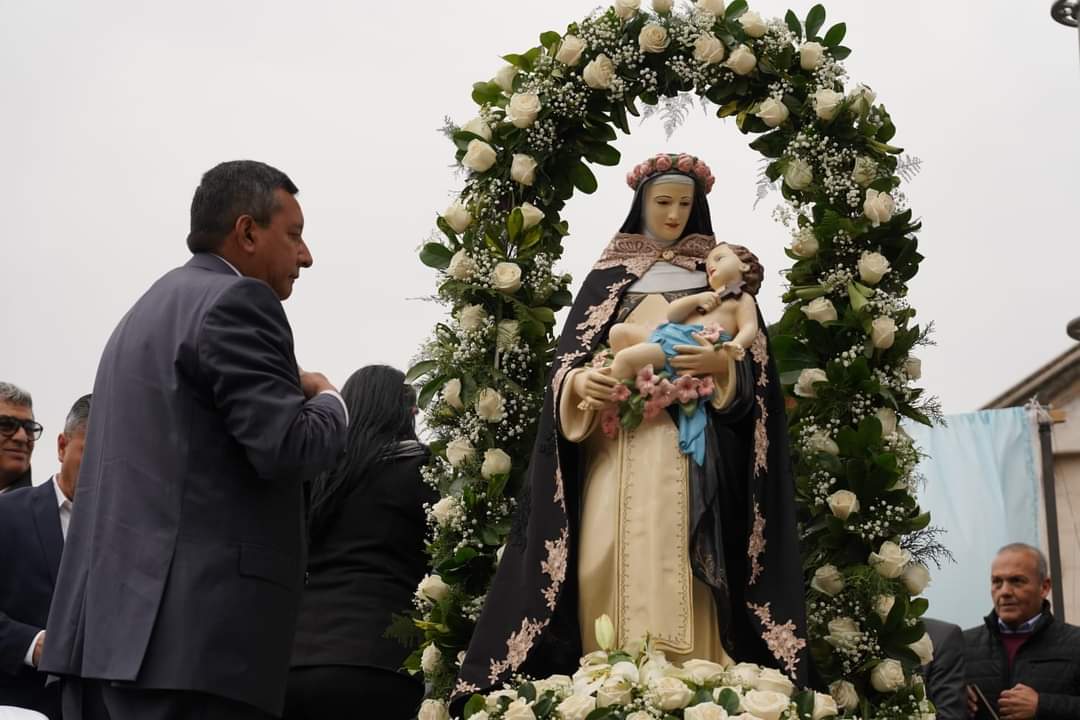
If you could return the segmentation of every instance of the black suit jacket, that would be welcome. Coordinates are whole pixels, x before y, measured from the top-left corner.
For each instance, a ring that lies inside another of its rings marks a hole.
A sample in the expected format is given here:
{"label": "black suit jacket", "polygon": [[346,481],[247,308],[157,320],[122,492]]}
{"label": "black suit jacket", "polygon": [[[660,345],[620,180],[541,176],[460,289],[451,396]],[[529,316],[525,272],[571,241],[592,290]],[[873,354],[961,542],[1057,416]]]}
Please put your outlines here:
{"label": "black suit jacket", "polygon": [[927,694],[936,707],[936,716],[941,720],[967,720],[968,716],[965,683],[965,650],[963,632],[959,626],[939,620],[924,617],[923,620],[933,645],[933,659],[923,669]]}
{"label": "black suit jacket", "polygon": [[46,675],[24,664],[25,654],[39,631],[45,629],[63,548],[63,538],[53,480],[39,486],[21,489],[0,495],[0,704],[32,708],[54,719],[59,718],[59,684],[45,687]]}
{"label": "black suit jacket", "polygon": [[158,280],[121,320],[104,349],[94,387],[94,400],[65,553],[61,565],[41,668],[52,673],[132,683],[138,687],[201,691],[252,704],[276,715],[281,710],[303,573],[302,484],[305,475],[332,465],[344,445],[346,421],[343,406],[327,393],[304,400],[290,327],[278,298],[263,281],[237,276],[220,257],[199,254]]}

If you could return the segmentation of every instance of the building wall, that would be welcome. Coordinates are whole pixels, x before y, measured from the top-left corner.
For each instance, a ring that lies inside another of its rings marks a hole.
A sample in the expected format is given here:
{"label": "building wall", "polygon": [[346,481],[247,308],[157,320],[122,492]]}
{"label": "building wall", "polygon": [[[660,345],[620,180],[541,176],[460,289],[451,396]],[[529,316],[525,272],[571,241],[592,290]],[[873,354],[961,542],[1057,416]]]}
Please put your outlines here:
{"label": "building wall", "polygon": [[1055,580],[1062,586],[1065,605],[1065,615],[1068,622],[1080,625],[1080,385],[1075,384],[1053,399],[1053,407],[1065,410],[1067,414],[1066,422],[1055,425],[1053,431],[1053,446],[1055,461],[1055,481],[1059,538],[1062,563],[1062,577]]}

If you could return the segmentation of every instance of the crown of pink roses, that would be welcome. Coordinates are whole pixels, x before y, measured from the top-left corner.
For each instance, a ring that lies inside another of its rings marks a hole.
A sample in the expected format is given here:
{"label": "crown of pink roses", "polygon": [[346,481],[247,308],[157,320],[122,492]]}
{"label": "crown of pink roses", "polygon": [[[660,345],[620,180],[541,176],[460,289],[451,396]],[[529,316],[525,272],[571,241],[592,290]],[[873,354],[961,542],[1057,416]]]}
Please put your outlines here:
{"label": "crown of pink roses", "polygon": [[705,193],[709,193],[714,185],[715,179],[709,166],[702,160],[694,156],[686,154],[671,154],[661,153],[638,164],[628,173],[626,178],[628,186],[635,191],[645,182],[654,176],[676,172],[690,177],[702,186]]}

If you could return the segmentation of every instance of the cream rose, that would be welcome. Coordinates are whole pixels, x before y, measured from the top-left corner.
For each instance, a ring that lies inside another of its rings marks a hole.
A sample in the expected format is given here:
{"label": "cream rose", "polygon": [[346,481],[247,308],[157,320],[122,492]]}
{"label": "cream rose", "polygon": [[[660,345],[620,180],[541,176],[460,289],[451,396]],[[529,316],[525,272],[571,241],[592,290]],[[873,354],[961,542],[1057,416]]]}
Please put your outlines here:
{"label": "cream rose", "polygon": [[497,157],[496,151],[487,142],[477,139],[472,139],[467,146],[466,153],[462,159],[462,164],[469,169],[480,173],[485,172],[495,164]]}
{"label": "cream rose", "polygon": [[773,128],[777,127],[787,120],[790,113],[786,105],[783,102],[771,97],[762,102],[756,114],[768,127]]}
{"label": "cream rose", "polygon": [[800,258],[806,259],[814,257],[817,253],[819,249],[819,242],[812,228],[807,227],[802,229],[795,236],[791,248],[793,254]]}
{"label": "cream rose", "polygon": [[859,511],[860,505],[858,498],[853,492],[846,490],[838,490],[830,495],[827,499],[827,503],[833,515],[842,520],[846,520],[851,514]]}
{"label": "cream rose", "polygon": [[874,568],[882,576],[891,580],[899,577],[912,558],[910,553],[891,541],[884,541],[876,553],[872,552],[869,556],[867,564]]}
{"label": "cream rose", "polygon": [[626,704],[630,702],[632,698],[632,686],[628,681],[620,677],[610,677],[605,680],[596,693],[597,707],[608,707],[613,705]]}
{"label": "cream rose", "polygon": [[813,180],[813,172],[811,166],[805,161],[799,158],[793,158],[788,161],[783,175],[785,184],[793,190],[800,191],[809,187]]}
{"label": "cream rose", "polygon": [[477,265],[463,248],[453,255],[446,271],[449,276],[457,280],[465,281],[473,277],[477,269]]}
{"label": "cream rose", "polygon": [[647,23],[641,30],[638,37],[638,43],[641,50],[647,53],[661,53],[668,47],[670,40],[666,28],[658,23]]}
{"label": "cream rose", "polygon": [[871,89],[864,85],[858,85],[856,89],[849,94],[849,101],[851,110],[859,116],[864,116],[869,112],[876,98],[876,94]]}
{"label": "cream rose", "polygon": [[670,711],[686,707],[692,697],[693,693],[683,680],[670,676],[665,676],[656,681],[652,687],[657,697],[661,710]]}
{"label": "cream rose", "polygon": [[444,583],[439,575],[426,575],[420,582],[415,595],[419,598],[434,602],[437,602],[445,598],[449,593],[449,587]]}
{"label": "cream rose", "polygon": [[417,716],[418,720],[450,720],[450,716],[446,704],[439,700],[431,699],[427,699],[423,701]]}
{"label": "cream rose", "polygon": [[904,371],[908,378],[912,380],[917,380],[921,378],[922,370],[921,360],[915,356],[910,356],[905,360]]}
{"label": "cream rose", "polygon": [[724,708],[712,702],[707,702],[688,707],[684,710],[683,717],[686,720],[728,720],[728,715]]}
{"label": "cream rose", "polygon": [[626,720],[654,720],[654,716],[644,711],[635,711],[626,717]]}
{"label": "cream rose", "polygon": [[454,468],[459,467],[470,461],[475,455],[475,449],[469,440],[463,437],[458,437],[448,443],[445,450],[447,459]]}
{"label": "cream rose", "polygon": [[503,320],[498,322],[496,329],[496,349],[503,351],[507,350],[516,346],[520,337],[520,323],[516,320]]}
{"label": "cream rose", "polygon": [[570,677],[566,675],[556,674],[540,680],[533,681],[532,685],[536,688],[538,696],[539,695],[549,690],[553,690],[557,692],[569,691],[572,685],[572,681]]}
{"label": "cream rose", "polygon": [[535,715],[528,701],[523,698],[516,699],[508,706],[504,715],[504,720],[535,720]]}
{"label": "cream rose", "polygon": [[725,675],[725,668],[721,665],[717,663],[709,661],[697,659],[693,659],[687,661],[682,664],[682,668],[690,679],[695,683],[699,685],[714,684],[721,682]]}
{"label": "cream rose", "polygon": [[521,268],[517,264],[510,262],[500,262],[495,265],[491,275],[491,281],[494,288],[502,292],[509,294],[515,293],[521,286]]}
{"label": "cream rose", "polygon": [[863,252],[860,257],[857,266],[860,278],[866,285],[877,285],[885,274],[891,270],[890,264],[884,256],[876,252]]}
{"label": "cream rose", "polygon": [[444,385],[443,392],[443,399],[450,407],[456,410],[463,410],[463,405],[461,398],[461,393],[462,385],[460,379],[456,378],[452,378]]}
{"label": "cream rose", "polygon": [[866,197],[863,208],[865,216],[871,220],[872,226],[877,227],[882,223],[887,222],[892,218],[895,211],[895,203],[891,195],[886,192],[880,192],[869,188],[866,192]]}
{"label": "cream rose", "polygon": [[506,118],[517,128],[528,128],[534,124],[542,107],[538,95],[531,93],[516,93],[511,96],[507,109]]}
{"label": "cream rose", "polygon": [[466,207],[459,201],[455,201],[442,213],[442,217],[455,233],[462,233],[472,222],[472,217]]}
{"label": "cream rose", "polygon": [[610,676],[621,678],[631,683],[636,683],[640,682],[640,672],[635,663],[623,660],[617,663],[611,667]]}
{"label": "cream rose", "polygon": [[615,74],[615,67],[612,61],[605,54],[601,53],[586,65],[582,73],[583,80],[590,88],[597,89],[607,89],[611,87]]}
{"label": "cream rose", "polygon": [[837,444],[829,435],[826,431],[818,430],[808,438],[807,443],[811,450],[817,452],[823,452],[835,456],[839,455],[839,448]]}
{"label": "cream rose", "polygon": [[816,69],[820,64],[824,55],[824,48],[819,42],[806,42],[801,46],[799,51],[800,57],[800,65],[803,70],[812,71]]}
{"label": "cream rose", "polygon": [[875,348],[884,350],[890,348],[894,344],[897,327],[895,321],[891,318],[882,316],[874,319],[871,325],[871,342]]}
{"label": "cream rose", "polygon": [[831,564],[826,564],[816,569],[810,584],[812,588],[829,596],[832,597],[840,593],[844,588],[844,579],[837,567]]}
{"label": "cream rose", "polygon": [[430,514],[439,526],[445,527],[462,514],[459,502],[453,496],[445,496],[436,502],[430,509]]}
{"label": "cream rose", "polygon": [[483,117],[478,116],[474,118],[461,127],[462,131],[468,132],[483,138],[485,141],[489,141],[493,135],[490,127]]}
{"label": "cream rose", "polygon": [[920,595],[930,583],[930,573],[925,565],[918,563],[913,563],[906,568],[901,577],[901,579],[906,589],[913,595]]}
{"label": "cream rose", "polygon": [[783,712],[791,705],[789,697],[781,693],[759,690],[751,690],[742,698],[742,705],[748,713],[763,720],[778,720]]}
{"label": "cream rose", "polygon": [[766,23],[758,13],[753,11],[748,11],[739,17],[738,21],[746,34],[752,38],[762,38],[766,33],[768,28]]}
{"label": "cream rose", "polygon": [[829,694],[815,693],[812,714],[812,720],[824,720],[824,718],[835,716],[839,714],[838,702]]}
{"label": "cream rose", "polygon": [[523,221],[523,230],[527,230],[533,227],[543,220],[545,216],[544,212],[530,203],[524,202],[520,205]]}
{"label": "cream rose", "polygon": [[893,659],[885,659],[878,663],[871,672],[871,685],[878,691],[883,693],[894,692],[904,685],[904,672],[900,662]]}
{"label": "cream rose", "polygon": [[898,419],[895,411],[890,408],[879,408],[875,414],[882,426],[882,433],[885,438],[896,433],[898,425]]}
{"label": "cream rose", "polygon": [[500,449],[496,448],[492,448],[485,451],[484,457],[481,469],[481,474],[485,479],[489,479],[494,476],[506,474],[510,471],[512,463],[512,459],[507,453]]}
{"label": "cream rose", "polygon": [[502,421],[505,416],[505,403],[498,391],[492,388],[485,388],[479,392],[475,405],[477,413],[480,418],[490,423],[496,423]]}
{"label": "cream rose", "polygon": [[754,70],[757,64],[757,59],[751,48],[742,43],[733,50],[725,65],[737,75],[745,76]]}
{"label": "cream rose", "polygon": [[652,0],[652,6],[654,11],[662,15],[669,13],[672,9],[673,5],[673,0]]}
{"label": "cream rose", "polygon": [[512,156],[511,170],[510,173],[513,180],[525,186],[531,186],[535,180],[535,172],[537,167],[537,163],[535,159],[529,155],[517,153]]}
{"label": "cream rose", "polygon": [[640,6],[640,0],[615,0],[613,7],[617,16],[624,20],[628,20],[632,18],[638,13]]}
{"label": "cream rose", "polygon": [[586,694],[573,694],[560,702],[557,708],[559,716],[563,720],[584,720],[596,707],[596,699]]}
{"label": "cream rose", "polygon": [[808,398],[813,398],[817,397],[817,389],[814,387],[815,383],[823,382],[827,382],[827,376],[824,370],[816,368],[802,369],[794,388],[794,393],[798,396]]}
{"label": "cream rose", "polygon": [[725,12],[725,4],[723,0],[697,0],[696,5],[698,9],[712,14],[715,16],[722,17]]}
{"label": "cream rose", "polygon": [[838,315],[834,305],[827,297],[820,297],[813,300],[801,309],[808,319],[822,323],[834,321],[838,320]]}
{"label": "cream rose", "polygon": [[815,92],[813,96],[813,102],[815,111],[818,117],[826,121],[834,119],[841,104],[844,98],[842,94],[827,88],[823,88]]}
{"label": "cream rose", "polygon": [[488,694],[485,703],[487,712],[491,713],[500,709],[501,705],[499,701],[503,696],[511,700],[517,699],[517,693],[513,690],[505,690],[498,690]]}
{"label": "cream rose", "polygon": [[586,43],[580,38],[576,36],[568,34],[563,39],[556,54],[555,59],[562,64],[569,66],[575,66],[579,63],[586,48]]}
{"label": "cream rose", "polygon": [[882,622],[886,621],[895,604],[896,598],[892,595],[879,595],[875,597],[874,605],[874,609],[877,615],[881,618]]}
{"label": "cream rose", "polygon": [[492,81],[502,90],[507,93],[513,93],[513,82],[519,70],[514,65],[506,64],[497,72]]}
{"label": "cream rose", "polygon": [[727,675],[730,681],[744,687],[751,688],[755,686],[756,679],[760,675],[762,668],[756,664],[750,663],[739,663],[727,670]]}
{"label": "cream rose", "polygon": [[424,648],[421,659],[421,667],[424,672],[429,674],[434,672],[441,664],[442,660],[442,654],[438,647],[433,642]]}
{"label": "cream rose", "polygon": [[866,156],[860,156],[856,158],[853,170],[851,176],[852,180],[861,187],[867,187],[877,178],[878,172],[878,167],[876,161]]}
{"label": "cream rose", "polygon": [[706,64],[716,64],[722,62],[726,55],[726,48],[722,41],[714,35],[708,33],[704,33],[695,40],[693,54],[694,59],[698,62]]}
{"label": "cream rose", "polygon": [[754,684],[755,689],[762,691],[769,691],[784,695],[786,697],[790,697],[795,690],[795,686],[785,674],[774,668],[764,668],[759,675]]}
{"label": "cream rose", "polygon": [[921,664],[926,665],[932,661],[934,653],[934,649],[932,640],[928,634],[924,633],[922,637],[914,643],[909,644],[909,648],[918,656]]}
{"label": "cream rose", "polygon": [[478,305],[465,305],[459,313],[458,322],[462,329],[467,332],[473,332],[480,329],[484,324],[488,317],[482,306]]}
{"label": "cream rose", "polygon": [[827,626],[829,632],[825,639],[832,646],[840,650],[854,650],[862,639],[863,635],[857,622],[848,616],[830,620]]}
{"label": "cream rose", "polygon": [[830,694],[840,708],[846,710],[858,707],[859,701],[858,693],[853,684],[848,681],[839,680],[832,683],[829,687]]}

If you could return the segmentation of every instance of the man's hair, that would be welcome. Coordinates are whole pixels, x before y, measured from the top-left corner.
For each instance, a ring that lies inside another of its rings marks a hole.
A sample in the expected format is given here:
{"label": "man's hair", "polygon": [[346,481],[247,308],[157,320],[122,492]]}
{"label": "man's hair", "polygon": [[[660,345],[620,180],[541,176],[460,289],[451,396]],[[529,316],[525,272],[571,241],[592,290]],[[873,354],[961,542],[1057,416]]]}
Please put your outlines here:
{"label": "man's hair", "polygon": [[0,401],[13,405],[32,409],[32,398],[30,393],[11,383],[0,381]]}
{"label": "man's hair", "polygon": [[90,413],[91,401],[91,394],[86,394],[78,399],[71,408],[66,418],[64,428],[64,435],[70,436],[77,432],[85,432]]}
{"label": "man's hair", "polygon": [[1008,552],[1028,552],[1035,556],[1036,560],[1037,579],[1040,583],[1045,579],[1049,577],[1049,569],[1048,562],[1044,553],[1038,548],[1025,543],[1018,542],[1005,545],[998,550],[998,555]]}
{"label": "man's hair", "polygon": [[190,231],[186,242],[192,253],[218,251],[240,215],[249,215],[261,226],[267,226],[279,205],[273,193],[280,188],[295,196],[298,189],[288,176],[275,168],[257,161],[241,160],[221,163],[205,173],[193,196],[190,212]]}

